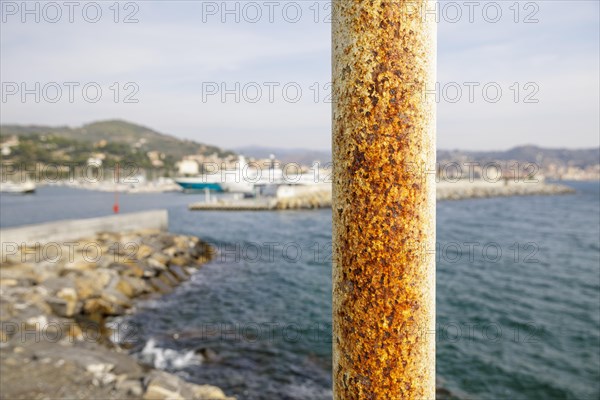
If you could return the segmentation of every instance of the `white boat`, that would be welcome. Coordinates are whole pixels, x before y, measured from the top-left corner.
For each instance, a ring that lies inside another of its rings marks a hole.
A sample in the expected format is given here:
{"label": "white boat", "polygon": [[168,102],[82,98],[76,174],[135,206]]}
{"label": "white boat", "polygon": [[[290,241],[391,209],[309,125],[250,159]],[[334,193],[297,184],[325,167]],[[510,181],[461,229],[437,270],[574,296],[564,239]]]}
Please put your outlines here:
{"label": "white boat", "polygon": [[254,194],[256,181],[254,178],[256,177],[255,172],[249,168],[244,156],[239,156],[239,160],[236,164],[236,168],[228,170],[222,170],[219,172],[221,179],[221,186],[224,192],[250,194]]}
{"label": "white boat", "polygon": [[213,173],[208,175],[186,178],[179,178],[175,179],[176,183],[185,189],[190,190],[203,190],[207,189],[218,192],[241,193],[248,195],[269,195],[274,196],[281,185],[300,185],[304,186],[322,183],[327,174],[317,174],[313,173],[303,174],[292,174],[291,171],[285,171],[280,168],[273,165],[267,168],[254,168],[246,162],[245,156],[240,156],[235,168],[222,170]]}
{"label": "white boat", "polygon": [[28,181],[23,182],[19,183],[7,181],[8,182],[0,182],[0,192],[4,193],[25,194],[30,193],[34,193],[36,189],[35,183]]}

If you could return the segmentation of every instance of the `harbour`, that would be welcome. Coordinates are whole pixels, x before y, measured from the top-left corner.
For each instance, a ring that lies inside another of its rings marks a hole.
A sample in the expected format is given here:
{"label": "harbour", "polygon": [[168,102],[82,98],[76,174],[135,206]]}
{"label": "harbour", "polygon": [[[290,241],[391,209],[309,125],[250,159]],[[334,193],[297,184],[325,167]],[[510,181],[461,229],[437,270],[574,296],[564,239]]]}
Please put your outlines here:
{"label": "harbour", "polygon": [[[441,313],[436,326],[438,337],[438,389],[452,399],[540,396],[546,398],[591,398],[594,393],[594,372],[600,365],[594,351],[595,336],[581,333],[594,331],[600,324],[596,317],[598,265],[597,223],[588,216],[598,214],[599,183],[568,182],[577,192],[568,196],[521,196],[440,202],[438,209],[437,299]],[[204,194],[165,193],[125,194],[120,198],[122,215],[145,210],[167,209],[170,234],[197,236],[216,250],[214,257],[158,301],[150,299],[135,302],[136,312],[115,318],[110,326],[123,328],[117,338],[128,338],[130,357],[196,384],[211,384],[240,399],[290,398],[294,400],[331,399],[330,277],[330,209],[298,210],[286,212],[197,212],[188,210],[188,203],[204,201]],[[0,196],[1,228],[73,218],[104,217],[111,215],[112,194],[43,185],[34,196]],[[533,369],[542,362],[548,365],[545,374],[532,376],[522,370]],[[56,358],[56,351],[39,348],[39,355]],[[509,368],[511,372],[498,376],[497,368]],[[553,297],[549,299],[544,288],[552,289]],[[559,301],[564,312],[555,313]],[[71,364],[65,352],[65,368]]]}

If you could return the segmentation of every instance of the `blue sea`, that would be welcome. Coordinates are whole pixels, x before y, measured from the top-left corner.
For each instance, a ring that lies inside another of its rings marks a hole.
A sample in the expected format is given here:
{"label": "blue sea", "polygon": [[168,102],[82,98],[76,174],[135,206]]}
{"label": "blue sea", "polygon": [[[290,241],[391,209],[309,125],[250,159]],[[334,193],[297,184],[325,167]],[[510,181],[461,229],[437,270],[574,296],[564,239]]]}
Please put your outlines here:
{"label": "blue sea", "polygon": [[[437,384],[456,399],[598,399],[600,390],[600,185],[595,183],[568,183],[578,191],[573,195],[520,197],[439,202],[437,214]],[[167,193],[121,195],[121,212],[131,212],[159,208],[169,209],[169,230],[198,236],[216,247],[219,255],[169,295],[141,303],[136,314],[119,319],[118,340],[132,343],[132,350],[139,358],[195,382],[215,384],[239,399],[331,399],[331,210],[271,212],[190,212],[186,205],[203,196]],[[112,211],[113,195],[58,187],[42,187],[32,196],[0,196],[0,227],[6,227],[54,220],[109,215]]]}

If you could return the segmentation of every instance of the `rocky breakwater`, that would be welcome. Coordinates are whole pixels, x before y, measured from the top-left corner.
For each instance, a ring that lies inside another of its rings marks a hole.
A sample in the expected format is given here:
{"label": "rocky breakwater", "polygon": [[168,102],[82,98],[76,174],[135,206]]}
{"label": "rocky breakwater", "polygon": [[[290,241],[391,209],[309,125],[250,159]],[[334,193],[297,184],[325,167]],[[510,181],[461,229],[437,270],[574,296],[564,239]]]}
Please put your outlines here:
{"label": "rocky breakwater", "polygon": [[504,197],[515,196],[548,195],[570,194],[575,192],[572,188],[563,185],[546,183],[542,180],[538,181],[523,181],[503,180],[493,181],[464,179],[456,181],[445,181],[437,183],[436,193],[437,200],[456,200],[474,198]]}
{"label": "rocky breakwater", "polygon": [[[558,195],[575,193],[574,189],[564,185],[548,183],[542,180],[536,181],[523,180],[516,182],[512,180],[501,180],[493,181],[464,179],[456,181],[444,181],[436,183],[436,194],[437,200],[457,200],[462,199],[541,195]],[[332,203],[332,192],[330,184],[321,183],[312,185],[281,186],[277,191],[276,201],[273,207],[275,209],[302,209],[330,207]]]}
{"label": "rocky breakwater", "polygon": [[[516,182],[509,180],[488,181],[482,180],[471,180],[466,179],[455,181],[443,181],[436,184],[436,194],[437,200],[453,200],[477,198],[542,195],[555,195],[570,194],[576,192],[571,188],[564,185],[547,183],[542,180],[538,181],[520,181]],[[332,191],[331,184],[320,183],[311,185],[286,185],[278,188],[275,200],[270,207],[274,209],[284,210],[289,209],[305,209],[331,207],[332,201]]]}
{"label": "rocky breakwater", "polygon": [[328,183],[318,183],[309,185],[287,185],[281,186],[277,189],[275,208],[280,210],[289,209],[309,209],[316,208],[331,207],[332,201],[332,185]]}
{"label": "rocky breakwater", "polygon": [[158,229],[123,233],[101,233],[96,236],[70,242],[23,244],[2,242],[2,261],[0,265],[0,372],[1,398],[20,399],[54,398],[153,399],[230,399],[216,386],[191,384],[175,376],[138,363],[126,350],[110,340],[111,331],[105,327],[105,319],[133,312],[136,299],[148,298],[169,292],[212,256],[211,247],[194,237],[169,234]]}

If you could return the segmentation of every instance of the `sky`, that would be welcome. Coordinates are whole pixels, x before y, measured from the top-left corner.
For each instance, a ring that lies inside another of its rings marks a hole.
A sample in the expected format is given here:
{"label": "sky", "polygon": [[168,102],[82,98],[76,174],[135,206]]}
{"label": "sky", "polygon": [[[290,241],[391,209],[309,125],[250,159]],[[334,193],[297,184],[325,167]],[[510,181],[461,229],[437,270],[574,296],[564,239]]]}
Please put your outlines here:
{"label": "sky", "polygon": [[[0,0],[0,72],[2,85],[0,123],[79,126],[97,120],[124,119],[162,132],[228,148],[252,145],[292,148],[329,149],[331,140],[331,106],[329,99],[331,76],[331,2],[322,1],[123,1],[74,2],[70,7],[63,2],[28,2]],[[600,146],[600,60],[599,1],[441,1],[431,10],[438,18],[438,108],[437,139],[439,149],[500,150],[524,144],[576,148]]]}

